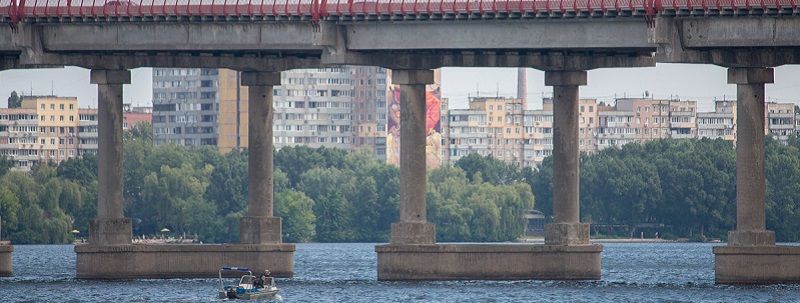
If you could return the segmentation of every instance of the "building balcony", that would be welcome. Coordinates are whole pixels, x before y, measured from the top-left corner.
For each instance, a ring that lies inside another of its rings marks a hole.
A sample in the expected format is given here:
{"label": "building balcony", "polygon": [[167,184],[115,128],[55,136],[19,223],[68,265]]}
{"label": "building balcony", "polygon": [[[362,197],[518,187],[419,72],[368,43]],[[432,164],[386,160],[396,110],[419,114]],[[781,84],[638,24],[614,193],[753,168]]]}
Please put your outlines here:
{"label": "building balcony", "polygon": [[98,133],[94,132],[81,132],[77,134],[78,139],[79,138],[98,138]]}
{"label": "building balcony", "polygon": [[795,114],[793,113],[767,113],[767,118],[782,118],[791,119],[795,118]]}
{"label": "building balcony", "polygon": [[597,127],[617,128],[630,128],[632,124],[631,122],[609,122],[607,123],[602,123]]}
{"label": "building balcony", "polygon": [[792,124],[770,124],[768,127],[768,129],[773,130],[792,130],[794,129],[794,125]]}
{"label": "building balcony", "polygon": [[600,139],[629,139],[633,140],[635,136],[635,134],[598,134],[597,137],[598,141]]}
{"label": "building balcony", "polygon": [[98,144],[79,144],[78,147],[78,149],[83,150],[97,150],[98,148]]}
{"label": "building balcony", "polygon": [[733,129],[733,125],[731,124],[699,124],[698,127],[699,131],[701,128],[702,130],[713,129]]}
{"label": "building balcony", "polygon": [[694,122],[670,122],[670,127],[673,128],[694,128],[696,127],[696,123]]}
{"label": "building balcony", "polygon": [[689,139],[696,138],[696,135],[694,134],[672,134],[671,133],[670,138],[677,139]]}

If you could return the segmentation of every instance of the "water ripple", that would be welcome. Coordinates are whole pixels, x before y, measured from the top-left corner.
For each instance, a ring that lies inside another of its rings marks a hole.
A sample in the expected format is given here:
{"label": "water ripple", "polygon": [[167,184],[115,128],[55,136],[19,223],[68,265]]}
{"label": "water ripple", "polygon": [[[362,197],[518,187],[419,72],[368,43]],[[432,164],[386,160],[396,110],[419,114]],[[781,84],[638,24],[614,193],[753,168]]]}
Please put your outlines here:
{"label": "water ripple", "polygon": [[[295,279],[279,279],[282,302],[577,302],[800,302],[800,285],[731,286],[714,284],[712,245],[683,243],[647,244],[605,244],[602,260],[603,273],[601,281],[443,281],[421,282],[377,282],[376,278],[374,244],[298,244],[295,259]],[[111,281],[75,280],[75,256],[71,245],[52,245],[48,246],[16,246],[14,256],[15,277],[0,278],[0,302],[87,302],[110,301],[133,302],[214,302],[216,279],[186,279]]]}

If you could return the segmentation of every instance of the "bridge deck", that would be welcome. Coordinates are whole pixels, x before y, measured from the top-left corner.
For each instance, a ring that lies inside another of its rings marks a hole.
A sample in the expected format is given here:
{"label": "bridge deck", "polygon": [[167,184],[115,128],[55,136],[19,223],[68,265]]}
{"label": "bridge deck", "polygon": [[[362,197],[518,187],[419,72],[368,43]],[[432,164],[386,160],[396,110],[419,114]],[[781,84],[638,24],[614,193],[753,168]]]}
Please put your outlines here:
{"label": "bridge deck", "polygon": [[724,16],[747,15],[794,15],[799,14],[797,0],[589,0],[379,0],[365,1],[343,0],[0,0],[0,20],[12,22],[24,21],[29,22],[161,21],[243,21],[260,20],[277,21],[328,20],[367,21],[499,19],[561,18],[637,17],[647,17],[659,14],[670,16]]}

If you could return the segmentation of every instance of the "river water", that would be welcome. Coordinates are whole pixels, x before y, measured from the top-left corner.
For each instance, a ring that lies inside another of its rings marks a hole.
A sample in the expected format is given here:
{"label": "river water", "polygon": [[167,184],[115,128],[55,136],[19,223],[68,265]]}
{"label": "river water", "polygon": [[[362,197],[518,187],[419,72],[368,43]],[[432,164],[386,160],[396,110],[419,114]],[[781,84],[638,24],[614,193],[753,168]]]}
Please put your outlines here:
{"label": "river water", "polygon": [[[295,278],[278,280],[283,302],[577,302],[800,302],[800,285],[745,286],[719,286],[714,284],[712,245],[685,243],[631,244],[606,244],[602,257],[602,281],[467,281],[445,282],[377,282],[376,277],[374,244],[298,244],[295,256]],[[75,280],[75,257],[72,245],[47,245],[43,246],[16,246],[13,257],[15,277],[0,278],[0,302],[213,302],[216,294],[217,279],[190,279],[111,281]]]}

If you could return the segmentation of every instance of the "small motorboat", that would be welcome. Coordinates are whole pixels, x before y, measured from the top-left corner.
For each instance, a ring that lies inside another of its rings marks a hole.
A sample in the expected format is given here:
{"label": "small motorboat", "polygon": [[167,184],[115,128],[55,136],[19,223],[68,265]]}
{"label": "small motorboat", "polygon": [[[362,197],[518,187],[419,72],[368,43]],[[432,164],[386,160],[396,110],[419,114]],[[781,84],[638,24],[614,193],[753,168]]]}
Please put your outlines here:
{"label": "small motorboat", "polygon": [[[268,273],[257,278],[248,268],[234,267],[224,267],[219,270],[219,277],[220,289],[218,295],[218,299],[226,299],[230,300],[241,299],[247,300],[252,299],[272,299],[276,297],[279,290],[276,285],[273,277],[268,276]],[[239,280],[238,285],[224,285],[223,278],[223,272],[247,272]]]}

